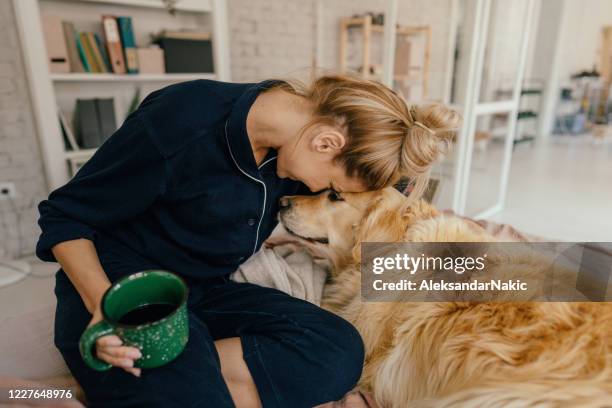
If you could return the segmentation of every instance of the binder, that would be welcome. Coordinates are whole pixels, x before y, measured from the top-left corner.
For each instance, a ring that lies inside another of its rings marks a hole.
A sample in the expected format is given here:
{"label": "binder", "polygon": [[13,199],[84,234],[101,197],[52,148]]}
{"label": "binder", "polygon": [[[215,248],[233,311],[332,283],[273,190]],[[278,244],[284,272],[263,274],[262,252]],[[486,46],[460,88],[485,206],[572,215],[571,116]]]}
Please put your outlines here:
{"label": "binder", "polygon": [[80,34],[76,32],[75,33],[75,39],[78,53],[79,53],[80,60],[83,65],[85,72],[93,72],[92,68],[87,59],[87,58],[84,46],[82,43]]}
{"label": "binder", "polygon": [[77,99],[75,114],[75,122],[76,140],[77,144],[83,148],[96,148],[102,145],[117,129],[113,98],[94,98],[92,99]]}
{"label": "binder", "polygon": [[77,49],[77,42],[75,34],[76,32],[73,23],[64,21],[62,24],[65,41],[67,47],[69,64],[70,66],[70,71],[80,73],[85,71],[83,64],[79,55],[79,51]]}
{"label": "binder", "polygon": [[117,22],[114,16],[105,15],[102,16],[103,28],[107,49],[113,72],[119,74],[126,74],[126,68],[122,45]]}
{"label": "binder", "polygon": [[68,59],[68,52],[64,36],[62,23],[60,17],[48,15],[42,15],[42,26],[45,39],[48,61],[51,73],[70,73],[70,65]]}
{"label": "binder", "polygon": [[95,40],[102,57],[107,72],[113,72],[107,52],[103,42],[100,37],[97,33],[94,33]]}
{"label": "binder", "polygon": [[114,102],[113,98],[106,98],[102,99],[95,99],[96,107],[97,111],[98,121],[100,125],[100,129],[98,145],[102,145],[115,131],[117,129],[115,113],[114,108]]}
{"label": "binder", "polygon": [[97,112],[95,99],[77,99],[75,114],[75,128],[77,136],[77,143],[83,148],[95,148],[99,146],[99,143],[102,138],[101,133],[101,128]]}
{"label": "binder", "polygon": [[126,17],[123,16],[117,17],[117,21],[124,52],[124,55],[126,63],[126,68],[128,73],[139,73],[139,63],[138,58],[131,17]]}
{"label": "binder", "polygon": [[98,67],[101,73],[105,73],[109,72],[107,69],[101,53],[98,47],[98,45],[93,33],[88,31],[87,36],[88,43],[92,51],[92,53],[95,63]]}
{"label": "binder", "polygon": [[93,54],[93,50],[91,48],[88,37],[87,33],[83,32],[79,34],[80,41],[85,53],[86,60],[90,68],[92,73],[98,73],[102,72],[97,64]]}

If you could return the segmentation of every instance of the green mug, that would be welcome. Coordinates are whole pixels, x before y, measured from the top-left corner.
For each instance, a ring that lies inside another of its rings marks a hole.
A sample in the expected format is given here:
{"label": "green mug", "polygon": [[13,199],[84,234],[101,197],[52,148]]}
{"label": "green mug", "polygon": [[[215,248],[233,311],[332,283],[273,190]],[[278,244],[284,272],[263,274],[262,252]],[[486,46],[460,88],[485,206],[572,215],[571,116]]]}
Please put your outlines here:
{"label": "green mug", "polygon": [[101,302],[102,320],[86,329],[79,340],[80,352],[86,364],[93,369],[100,371],[111,369],[111,365],[97,358],[93,351],[97,338],[107,335],[114,334],[120,337],[125,345],[136,347],[140,349],[142,357],[134,361],[134,367],[153,368],[161,366],[173,360],[183,351],[188,340],[188,327],[187,306],[188,288],[183,279],[173,273],[157,270],[149,270],[132,274],[117,281],[104,293]]}

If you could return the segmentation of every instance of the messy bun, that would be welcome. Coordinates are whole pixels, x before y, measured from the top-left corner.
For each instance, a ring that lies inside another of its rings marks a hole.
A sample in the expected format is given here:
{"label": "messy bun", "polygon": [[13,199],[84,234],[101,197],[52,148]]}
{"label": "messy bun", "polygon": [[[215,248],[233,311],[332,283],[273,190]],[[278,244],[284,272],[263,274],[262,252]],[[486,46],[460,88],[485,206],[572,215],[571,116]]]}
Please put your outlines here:
{"label": "messy bun", "polygon": [[347,136],[347,143],[336,159],[339,163],[343,164],[349,176],[355,176],[363,180],[370,189],[377,189],[393,185],[403,178],[409,178],[414,185],[413,194],[418,196],[425,188],[430,167],[443,153],[453,138],[460,121],[459,115],[454,111],[440,104],[431,104],[423,106],[407,105],[403,98],[387,87],[378,82],[349,75],[326,75],[317,79],[308,87],[294,81],[281,82],[279,86],[290,92],[307,98],[313,105],[313,123],[325,122],[339,126]]}

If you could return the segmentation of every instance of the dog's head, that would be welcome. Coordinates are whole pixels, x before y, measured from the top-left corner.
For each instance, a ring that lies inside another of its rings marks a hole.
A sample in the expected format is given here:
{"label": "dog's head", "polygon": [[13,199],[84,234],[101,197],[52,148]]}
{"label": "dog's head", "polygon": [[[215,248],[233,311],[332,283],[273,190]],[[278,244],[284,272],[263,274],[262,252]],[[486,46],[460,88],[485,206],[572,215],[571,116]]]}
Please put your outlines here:
{"label": "dog's head", "polygon": [[332,191],[325,191],[315,196],[286,196],[281,199],[280,220],[286,229],[301,240],[304,245],[312,251],[329,259],[336,265],[351,260],[359,259],[359,244],[364,241],[377,242],[402,242],[410,224],[420,219],[429,218],[437,214],[435,209],[423,201],[411,203],[404,195],[391,187],[385,189],[360,193],[339,193]]}

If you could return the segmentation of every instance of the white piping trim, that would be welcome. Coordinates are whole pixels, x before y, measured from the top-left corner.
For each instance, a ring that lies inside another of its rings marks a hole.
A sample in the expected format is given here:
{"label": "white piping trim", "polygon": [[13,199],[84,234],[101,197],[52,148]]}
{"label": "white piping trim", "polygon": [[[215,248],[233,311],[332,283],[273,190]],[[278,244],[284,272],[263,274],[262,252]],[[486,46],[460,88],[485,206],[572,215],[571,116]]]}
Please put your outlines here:
{"label": "white piping trim", "polygon": [[[256,181],[262,185],[264,189],[264,199],[261,216],[259,220],[256,232],[256,238],[253,250],[253,255],[256,251],[258,240],[259,232],[262,220],[265,213],[266,204],[267,196],[267,191],[266,186],[264,182],[258,179],[253,177],[247,173],[240,167],[236,161],[234,156],[228,139],[227,130],[227,125],[228,121],[226,121],[225,126],[225,136],[227,145],[232,159],[237,168],[245,175],[251,179]],[[267,161],[264,164],[273,159],[272,158]]]}
{"label": "white piping trim", "polygon": [[264,165],[273,160],[277,158],[276,156],[274,157],[273,157],[267,160],[260,165],[259,164],[258,169],[261,169]]}

